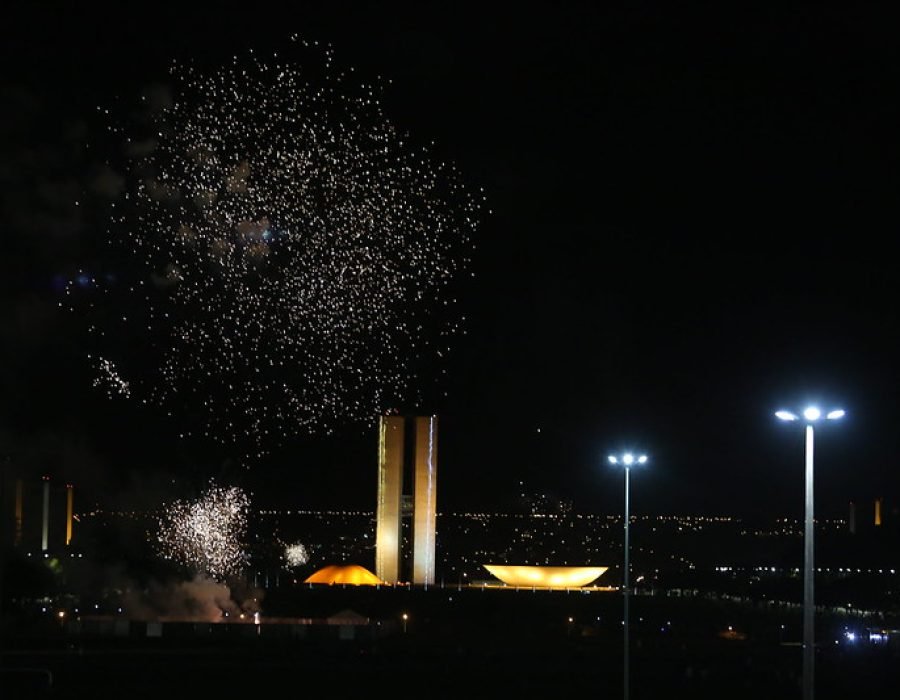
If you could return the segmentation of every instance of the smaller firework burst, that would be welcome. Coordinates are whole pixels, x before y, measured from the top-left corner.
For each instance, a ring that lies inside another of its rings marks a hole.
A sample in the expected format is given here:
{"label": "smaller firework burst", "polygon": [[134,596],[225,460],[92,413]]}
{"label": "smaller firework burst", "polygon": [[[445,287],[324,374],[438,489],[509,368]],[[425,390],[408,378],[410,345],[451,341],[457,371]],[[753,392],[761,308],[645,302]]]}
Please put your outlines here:
{"label": "smaller firework burst", "polygon": [[247,529],[247,514],[250,502],[246,493],[237,487],[223,487],[210,480],[209,486],[199,498],[193,501],[179,500],[166,506],[157,520],[158,529],[156,540],[159,552],[164,558],[172,560],[196,572],[220,581],[241,571],[249,559],[244,545]]}
{"label": "smaller firework burst", "polygon": [[304,544],[298,542],[286,546],[284,552],[284,557],[287,567],[295,567],[305,565],[309,560],[309,552],[307,548]]}
{"label": "smaller firework burst", "polygon": [[131,393],[129,383],[120,376],[114,363],[108,359],[100,357],[96,362],[97,368],[97,374],[93,382],[93,387],[105,390],[107,397],[111,398],[115,396],[130,397]]}

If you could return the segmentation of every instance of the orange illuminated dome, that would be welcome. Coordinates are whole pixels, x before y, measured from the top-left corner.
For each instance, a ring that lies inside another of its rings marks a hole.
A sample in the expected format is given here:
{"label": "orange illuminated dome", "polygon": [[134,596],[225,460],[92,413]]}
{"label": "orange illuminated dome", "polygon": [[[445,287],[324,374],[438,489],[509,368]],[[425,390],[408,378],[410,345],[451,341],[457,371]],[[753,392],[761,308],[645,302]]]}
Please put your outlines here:
{"label": "orange illuminated dome", "polygon": [[364,567],[357,565],[329,565],[319,570],[303,581],[307,583],[330,584],[371,585],[378,585],[383,583],[378,577]]}
{"label": "orange illuminated dome", "polygon": [[517,565],[483,565],[489,572],[508,586],[525,587],[558,588],[576,588],[589,585],[607,571],[608,567],[592,566],[539,566]]}

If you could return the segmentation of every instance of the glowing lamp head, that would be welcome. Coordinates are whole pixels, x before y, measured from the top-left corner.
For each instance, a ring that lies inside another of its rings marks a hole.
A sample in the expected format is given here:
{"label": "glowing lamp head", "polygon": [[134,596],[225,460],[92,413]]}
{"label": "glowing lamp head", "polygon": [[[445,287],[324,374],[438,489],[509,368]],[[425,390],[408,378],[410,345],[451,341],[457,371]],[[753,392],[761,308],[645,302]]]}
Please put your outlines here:
{"label": "glowing lamp head", "polygon": [[[803,410],[802,415],[803,419],[808,423],[813,423],[820,419],[823,415],[821,410],[813,405]],[[801,417],[787,410],[779,410],[774,414],[780,419],[786,421],[793,421],[797,420]],[[842,418],[845,414],[844,409],[836,409],[828,412],[824,417],[828,420],[836,420]]]}
{"label": "glowing lamp head", "polygon": [[645,464],[648,459],[646,455],[635,456],[634,454],[629,452],[630,453],[624,453],[621,457],[614,455],[610,455],[608,458],[609,463],[614,465],[623,464],[626,468],[636,464]]}

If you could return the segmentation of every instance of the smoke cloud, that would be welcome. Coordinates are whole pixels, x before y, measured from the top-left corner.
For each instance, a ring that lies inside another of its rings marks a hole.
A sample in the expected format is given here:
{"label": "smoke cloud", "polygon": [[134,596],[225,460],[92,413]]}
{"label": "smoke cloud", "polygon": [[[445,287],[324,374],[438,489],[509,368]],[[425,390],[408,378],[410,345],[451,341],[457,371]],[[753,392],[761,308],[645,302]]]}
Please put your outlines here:
{"label": "smoke cloud", "polygon": [[151,621],[186,621],[207,622],[238,621],[241,614],[252,617],[254,613],[259,612],[264,591],[251,588],[244,589],[232,588],[223,583],[199,575],[188,581],[154,582],[143,589],[129,589],[123,593],[123,611],[129,619]]}

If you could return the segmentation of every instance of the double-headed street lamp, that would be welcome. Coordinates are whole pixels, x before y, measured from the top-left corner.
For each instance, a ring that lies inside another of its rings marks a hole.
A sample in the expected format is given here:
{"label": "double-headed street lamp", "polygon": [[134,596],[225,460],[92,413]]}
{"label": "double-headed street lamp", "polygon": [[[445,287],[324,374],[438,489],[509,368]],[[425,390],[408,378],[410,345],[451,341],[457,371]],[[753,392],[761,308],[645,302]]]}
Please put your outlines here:
{"label": "double-headed street lamp", "polygon": [[803,700],[813,700],[814,696],[814,526],[813,472],[814,423],[822,418],[829,420],[841,419],[845,413],[842,409],[830,410],[824,417],[820,409],[812,406],[805,409],[800,416],[785,410],[780,410],[775,413],[776,417],[784,421],[804,420],[806,424],[805,487],[804,561],[803,636]]}
{"label": "double-headed street lamp", "polygon": [[646,464],[648,457],[642,454],[637,456],[629,452],[619,455],[611,455],[607,458],[610,464],[623,466],[625,475],[625,501],[624,524],[624,563],[623,586],[624,600],[623,679],[623,694],[624,700],[628,700],[629,696],[629,572],[629,528],[630,516],[629,507],[630,496],[629,492],[630,486],[630,470],[632,466]]}

